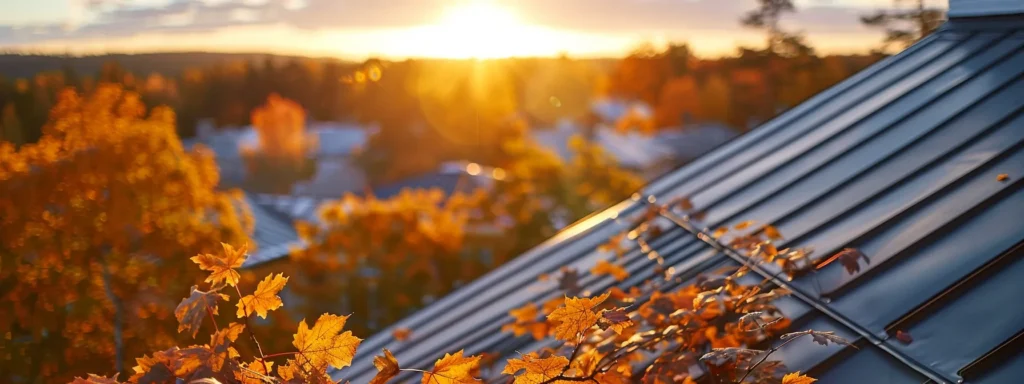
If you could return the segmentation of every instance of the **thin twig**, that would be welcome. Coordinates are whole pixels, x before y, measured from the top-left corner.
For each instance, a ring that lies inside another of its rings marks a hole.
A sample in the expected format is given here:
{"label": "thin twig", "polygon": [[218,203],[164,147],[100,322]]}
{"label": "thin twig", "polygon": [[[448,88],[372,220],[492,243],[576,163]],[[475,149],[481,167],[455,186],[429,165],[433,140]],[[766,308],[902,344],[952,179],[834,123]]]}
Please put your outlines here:
{"label": "thin twig", "polygon": [[[252,340],[256,346],[261,358],[260,360],[262,365],[263,365],[264,371],[269,372],[269,368],[267,366],[265,361],[266,357],[263,352],[260,344],[256,338],[252,329],[249,322],[249,317],[250,313],[247,308],[246,304],[242,304],[242,308],[245,315],[245,322],[246,328]],[[236,283],[234,287],[239,298],[239,302],[241,303],[241,299],[243,296],[240,291]]]}
{"label": "thin twig", "polygon": [[738,382],[742,383],[749,375],[752,372],[759,366],[767,360],[769,356],[780,349],[784,346],[793,341],[808,334],[801,334],[801,335],[791,338],[782,343],[776,347],[772,347],[759,361],[749,368],[747,370]]}
{"label": "thin twig", "polygon": [[300,353],[298,352],[293,351],[291,352],[284,352],[269,354],[264,356],[263,359],[275,358],[276,357],[287,356],[296,355]]}

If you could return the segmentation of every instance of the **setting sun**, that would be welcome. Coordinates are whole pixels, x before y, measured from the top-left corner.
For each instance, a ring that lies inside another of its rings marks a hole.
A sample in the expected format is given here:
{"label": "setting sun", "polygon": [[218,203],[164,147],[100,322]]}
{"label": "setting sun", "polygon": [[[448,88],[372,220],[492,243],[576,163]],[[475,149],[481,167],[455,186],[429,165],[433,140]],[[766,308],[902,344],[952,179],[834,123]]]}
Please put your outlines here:
{"label": "setting sun", "polygon": [[436,35],[433,55],[452,58],[492,58],[508,56],[525,48],[529,50],[529,42],[524,39],[527,28],[512,10],[488,1],[471,1],[454,6],[443,13],[437,25],[433,28]]}

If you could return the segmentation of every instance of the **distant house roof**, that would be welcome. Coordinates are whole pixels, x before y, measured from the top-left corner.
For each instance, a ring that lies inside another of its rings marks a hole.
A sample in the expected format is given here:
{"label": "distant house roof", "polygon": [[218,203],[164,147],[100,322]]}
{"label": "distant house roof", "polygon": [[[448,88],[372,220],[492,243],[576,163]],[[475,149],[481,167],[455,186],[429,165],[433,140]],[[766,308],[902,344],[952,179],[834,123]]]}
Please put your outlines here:
{"label": "distant house roof", "polygon": [[298,237],[293,224],[293,219],[275,210],[269,202],[256,196],[247,195],[246,199],[254,221],[254,232],[252,236],[258,247],[256,252],[249,255],[243,267],[250,267],[283,257],[288,254],[291,247],[300,245]]}
{"label": "distant house roof", "polygon": [[[1024,18],[1005,20],[955,20],[899,55],[885,59],[763,125],[648,185],[643,192],[662,201],[687,195],[711,228],[747,220],[774,224],[786,238],[780,246],[814,246],[819,255],[830,255],[845,247],[858,248],[871,258],[858,273],[849,274],[837,263],[819,265],[816,273],[787,282],[797,294],[778,303],[795,328],[832,331],[855,342],[859,349],[815,346],[803,341],[784,346],[778,354],[790,369],[808,372],[823,383],[1013,383],[1024,377],[1024,315],[1020,302],[1021,280],[1024,276],[1024,74]],[[501,332],[511,308],[562,296],[555,282],[536,279],[567,266],[578,269],[583,289],[598,293],[614,286],[629,288],[655,277],[652,262],[634,249],[623,259],[632,276],[623,282],[587,273],[597,260],[610,257],[595,248],[624,227],[615,217],[625,221],[645,210],[644,201],[627,201],[572,226],[548,241],[362,342],[353,365],[335,376],[366,383],[376,373],[371,360],[383,347],[390,349],[405,368],[428,369],[442,353],[465,349],[465,354],[496,353],[498,361],[559,343]],[[738,261],[679,226],[673,226],[651,244],[687,285],[700,273]],[[412,329],[412,337],[402,342],[393,339],[393,329]],[[900,343],[893,335],[898,329],[913,336],[913,343]],[[409,380],[413,374],[404,371],[398,379]]]}
{"label": "distant house roof", "polygon": [[[658,165],[662,162],[674,157],[674,150],[660,140],[658,135],[645,135],[637,132],[621,133],[605,124],[598,124],[595,128],[595,142],[618,161],[620,165],[634,169],[644,169]],[[532,138],[539,144],[554,152],[564,160],[568,160],[573,156],[569,148],[569,139],[575,135],[584,133],[582,128],[572,123],[564,122],[551,129],[539,129],[531,131]]]}

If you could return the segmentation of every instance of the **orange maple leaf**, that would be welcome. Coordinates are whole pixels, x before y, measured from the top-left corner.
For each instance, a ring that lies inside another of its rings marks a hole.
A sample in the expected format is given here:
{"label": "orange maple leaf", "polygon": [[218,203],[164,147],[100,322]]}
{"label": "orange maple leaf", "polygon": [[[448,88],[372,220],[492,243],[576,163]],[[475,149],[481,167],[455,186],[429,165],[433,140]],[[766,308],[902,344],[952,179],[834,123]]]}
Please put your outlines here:
{"label": "orange maple leaf", "polygon": [[211,354],[207,362],[214,372],[220,372],[228,360],[239,356],[239,353],[231,345],[243,331],[245,327],[243,324],[236,323],[232,323],[225,327],[220,329],[211,336],[209,347]]}
{"label": "orange maple leaf", "polygon": [[238,307],[236,314],[238,318],[243,318],[255,312],[260,318],[266,318],[268,311],[274,310],[284,305],[278,294],[284,287],[289,278],[280,273],[275,276],[271,274],[267,276],[258,284],[254,293],[240,298],[236,305]]}
{"label": "orange maple leaf", "polygon": [[734,227],[735,230],[743,230],[749,227],[755,223],[753,220],[748,220],[737,224]]}
{"label": "orange maple leaf", "polygon": [[782,235],[781,234],[776,227],[775,227],[771,225],[766,225],[763,230],[765,235],[769,238],[773,240],[777,240],[782,239]]}
{"label": "orange maple leaf", "polygon": [[212,312],[214,315],[218,314],[218,308],[217,303],[218,299],[225,300],[229,300],[228,296],[217,292],[209,291],[199,291],[197,286],[193,286],[189,297],[182,300],[175,310],[175,316],[179,323],[178,332],[186,331],[190,331],[194,339],[198,331],[203,320],[208,316],[208,312]]}
{"label": "orange maple leaf", "polygon": [[272,371],[274,362],[272,361],[264,361],[258,358],[256,360],[241,366],[239,370],[234,372],[234,378],[243,384],[264,384],[274,382],[273,378],[269,377],[270,373],[267,371]]}
{"label": "orange maple leaf", "polygon": [[622,281],[629,277],[630,273],[622,267],[604,260],[599,260],[597,264],[590,270],[592,274],[600,276],[601,275],[609,275],[614,277],[618,281]]}
{"label": "orange maple leaf", "polygon": [[383,349],[384,356],[375,356],[373,363],[378,371],[377,375],[368,383],[370,384],[386,384],[391,379],[398,375],[400,368],[397,360],[387,348]]}
{"label": "orange maple leaf", "polygon": [[463,357],[463,350],[460,350],[454,354],[447,354],[436,362],[433,369],[429,372],[424,372],[421,383],[424,384],[449,384],[480,383],[481,381],[471,376],[471,371],[478,366],[481,356],[475,356]]}
{"label": "orange maple leaf", "polygon": [[224,254],[220,256],[209,254],[203,254],[192,257],[191,260],[199,265],[202,270],[206,270],[212,272],[205,281],[214,285],[224,282],[231,286],[235,286],[238,282],[241,275],[234,269],[241,267],[247,256],[247,244],[242,246],[236,250],[231,244],[222,243]]}
{"label": "orange maple leaf", "polygon": [[176,366],[178,349],[177,347],[173,347],[167,350],[155,352],[151,356],[144,356],[136,359],[137,366],[133,367],[134,375],[129,378],[129,382],[165,382],[169,380],[173,380],[175,375],[172,369]]}
{"label": "orange maple leaf", "polygon": [[600,373],[595,376],[595,381],[599,384],[629,384],[633,382],[630,378],[625,376],[621,373],[617,371],[607,371],[609,372]]}
{"label": "orange maple leaf", "polygon": [[296,364],[296,360],[288,359],[286,364],[278,366],[277,372],[279,377],[283,382],[288,383],[319,384],[336,384],[326,372],[326,369],[321,371],[306,371]]}
{"label": "orange maple leaf", "polygon": [[[508,359],[505,367],[502,373],[516,376],[512,384],[537,384],[545,382],[559,376],[563,371],[565,367],[569,365],[569,360],[565,357],[556,355],[546,358],[539,358],[536,353],[532,352],[522,356],[522,359]],[[516,373],[525,370],[522,374],[516,375]]]}
{"label": "orange maple leaf", "polygon": [[605,294],[591,298],[575,298],[564,297],[564,306],[555,309],[547,318],[551,321],[559,323],[554,328],[555,338],[567,341],[576,341],[577,337],[582,334],[596,324],[599,320],[599,316],[593,309],[608,298],[610,293]]}
{"label": "orange maple leaf", "polygon": [[300,322],[298,330],[294,337],[293,344],[299,351],[297,362],[304,370],[312,372],[326,372],[328,364],[338,369],[350,366],[361,340],[352,335],[351,331],[341,332],[349,316],[343,316],[328,314],[323,314],[318,318],[313,327],[309,328],[305,320]]}
{"label": "orange maple leaf", "polygon": [[728,228],[726,227],[720,227],[714,231],[712,235],[713,238],[717,239],[723,236],[728,232]]}
{"label": "orange maple leaf", "polygon": [[397,328],[393,330],[392,335],[397,341],[404,341],[408,340],[412,333],[411,329],[405,328]]}
{"label": "orange maple leaf", "polygon": [[804,375],[801,375],[799,371],[796,372],[789,373],[783,376],[782,384],[809,384],[813,383],[818,380]]}

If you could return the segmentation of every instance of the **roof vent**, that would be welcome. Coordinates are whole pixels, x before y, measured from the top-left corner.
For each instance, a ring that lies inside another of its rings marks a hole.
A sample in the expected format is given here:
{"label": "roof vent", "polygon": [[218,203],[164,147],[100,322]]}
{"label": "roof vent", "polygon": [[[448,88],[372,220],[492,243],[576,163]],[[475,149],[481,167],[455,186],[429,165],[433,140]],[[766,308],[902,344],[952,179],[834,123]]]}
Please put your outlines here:
{"label": "roof vent", "polygon": [[1024,14],[1024,0],[949,0],[949,11],[948,13],[950,18],[975,17],[1005,15],[1020,14]]}

